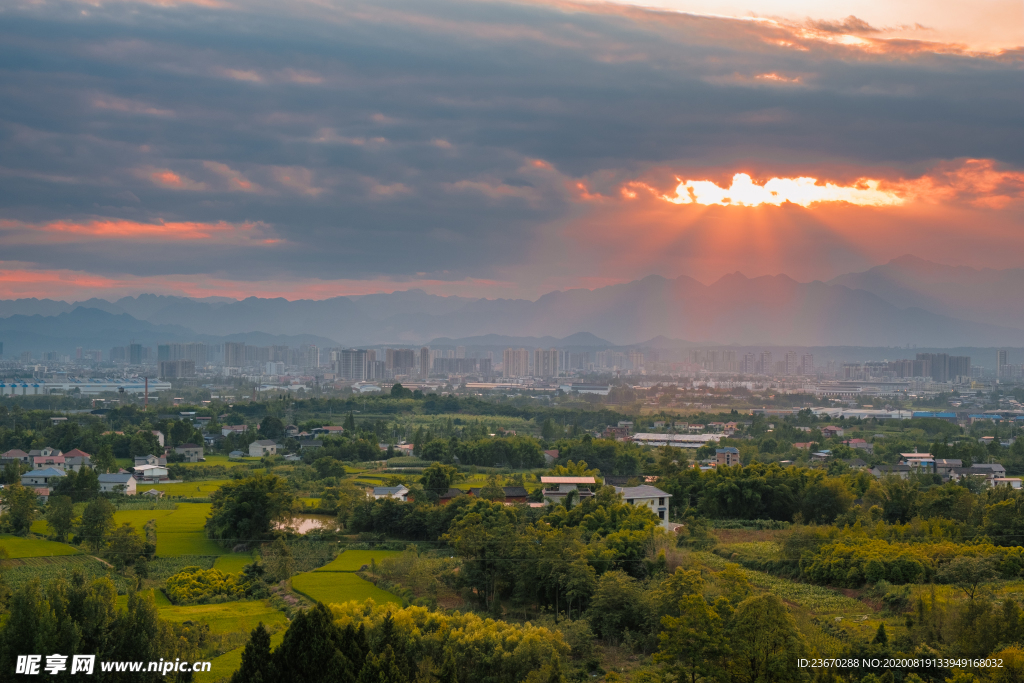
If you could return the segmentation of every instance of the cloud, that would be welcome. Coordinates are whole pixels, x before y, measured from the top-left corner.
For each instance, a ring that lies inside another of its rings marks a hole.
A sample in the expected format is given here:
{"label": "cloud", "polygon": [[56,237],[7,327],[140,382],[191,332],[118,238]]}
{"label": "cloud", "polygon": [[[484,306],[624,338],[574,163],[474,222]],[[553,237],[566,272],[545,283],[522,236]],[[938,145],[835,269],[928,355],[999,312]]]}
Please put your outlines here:
{"label": "cloud", "polygon": [[[831,269],[884,257],[847,229],[866,215],[895,231],[902,219],[922,246],[933,239],[924,215],[941,210],[967,227],[986,221],[985,250],[1013,239],[1013,229],[1000,212],[1015,216],[1024,151],[1019,53],[984,53],[943,41],[939,32],[901,30],[857,10],[857,19],[764,17],[746,20],[600,4],[448,0],[426,4],[409,0],[274,3],[258,0],[228,7],[181,7],[109,2],[69,10],[63,3],[22,4],[6,10],[0,39],[24,55],[1,78],[0,217],[13,226],[0,230],[4,258],[46,268],[115,276],[244,279],[254,270],[267,274],[267,288],[299,278],[381,283],[428,271],[456,280],[498,280],[517,292],[590,281],[596,268],[609,281],[679,268],[674,262],[734,271],[738,244],[754,243],[780,267]],[[811,245],[790,260],[772,239]],[[102,222],[135,227],[119,233]],[[931,42],[893,36],[936,36]]]}
{"label": "cloud", "polygon": [[33,243],[114,241],[128,245],[134,242],[146,243],[157,242],[208,242],[246,244],[273,244],[281,241],[266,236],[267,226],[261,223],[250,222],[238,224],[224,222],[204,223],[181,221],[163,221],[151,223],[111,218],[95,218],[81,221],[61,220],[37,224],[8,220],[0,220],[0,244],[29,244]]}
{"label": "cloud", "polygon": [[869,206],[898,206],[905,201],[894,192],[879,189],[880,180],[860,179],[852,186],[841,186],[831,183],[819,183],[817,179],[808,177],[790,178],[772,178],[761,184],[755,184],[747,173],[736,173],[727,189],[709,181],[684,180],[677,185],[674,196],[660,195],[661,199],[676,204],[691,204],[731,206],[756,206],[767,204],[778,206],[787,202],[806,207],[822,202],[845,202],[856,205]]}

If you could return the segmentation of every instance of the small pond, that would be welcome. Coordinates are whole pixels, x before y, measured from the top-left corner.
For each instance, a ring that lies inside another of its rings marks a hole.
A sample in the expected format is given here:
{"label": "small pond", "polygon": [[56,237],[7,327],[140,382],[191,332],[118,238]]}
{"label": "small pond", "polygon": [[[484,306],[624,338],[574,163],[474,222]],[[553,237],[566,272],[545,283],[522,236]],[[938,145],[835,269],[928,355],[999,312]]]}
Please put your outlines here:
{"label": "small pond", "polygon": [[289,520],[279,522],[274,526],[278,529],[287,529],[299,534],[306,534],[311,531],[319,529],[326,530],[337,530],[337,522],[335,517],[330,515],[304,514],[293,515]]}

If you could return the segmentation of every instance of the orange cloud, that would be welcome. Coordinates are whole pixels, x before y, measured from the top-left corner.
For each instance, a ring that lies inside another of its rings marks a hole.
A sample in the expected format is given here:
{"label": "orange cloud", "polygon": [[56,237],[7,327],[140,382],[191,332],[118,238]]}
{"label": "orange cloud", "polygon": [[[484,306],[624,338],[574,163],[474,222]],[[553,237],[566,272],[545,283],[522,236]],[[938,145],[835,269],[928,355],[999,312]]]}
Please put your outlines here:
{"label": "orange cloud", "polygon": [[208,186],[204,183],[195,181],[187,177],[168,169],[162,168],[150,168],[137,169],[136,174],[148,179],[153,183],[163,188],[177,190],[200,191],[209,190]]}
{"label": "orange cloud", "polygon": [[233,223],[222,221],[214,223],[186,222],[168,222],[146,223],[128,220],[100,218],[86,221],[59,220],[40,224],[30,224],[18,221],[0,221],[0,244],[31,244],[56,241],[69,242],[81,242],[99,240],[158,242],[197,241],[240,244],[265,244],[267,225],[257,222]]}
{"label": "orange cloud", "polygon": [[892,206],[902,204],[904,200],[892,192],[878,189],[880,180],[862,179],[852,186],[841,186],[830,183],[819,184],[817,180],[809,177],[789,178],[772,178],[761,185],[756,184],[747,173],[738,173],[733,176],[731,185],[727,188],[720,187],[712,181],[681,180],[675,190],[675,196],[660,195],[661,199],[676,204],[693,204],[731,206],[757,206],[763,204],[779,206],[787,202],[806,207],[819,202],[835,202],[840,201],[863,206]]}
{"label": "orange cloud", "polygon": [[306,278],[278,281],[273,280],[243,281],[206,275],[131,276],[111,277],[68,269],[36,269],[19,262],[0,262],[0,284],[8,297],[28,297],[83,300],[92,297],[113,299],[145,292],[194,297],[220,296],[240,299],[250,296],[284,298],[289,300],[304,299],[325,299],[330,297],[392,292],[417,288],[436,294],[474,297],[504,293],[515,283],[497,280],[472,278],[457,280],[441,280],[429,278],[402,280],[379,278],[360,280]]}

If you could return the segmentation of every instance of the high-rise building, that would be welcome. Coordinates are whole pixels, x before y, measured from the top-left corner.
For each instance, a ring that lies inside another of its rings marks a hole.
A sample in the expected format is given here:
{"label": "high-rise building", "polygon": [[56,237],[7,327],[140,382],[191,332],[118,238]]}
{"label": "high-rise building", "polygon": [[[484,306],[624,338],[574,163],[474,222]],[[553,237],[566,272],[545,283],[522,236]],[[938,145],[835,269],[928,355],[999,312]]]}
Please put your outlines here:
{"label": "high-rise building", "polygon": [[337,359],[335,371],[340,378],[348,380],[362,381],[367,378],[367,370],[368,354],[366,350],[358,349],[342,349],[337,355]]}
{"label": "high-rise building", "polygon": [[629,365],[633,371],[638,371],[644,368],[644,355],[642,351],[631,349],[629,352]]}
{"label": "high-rise building", "polygon": [[769,375],[773,373],[772,352],[770,351],[763,351],[759,354],[757,372],[764,375]]}
{"label": "high-rise building", "polygon": [[803,354],[801,357],[801,374],[806,375],[812,375],[815,371],[813,354]]}
{"label": "high-rise building", "polygon": [[431,366],[431,356],[429,347],[421,347],[419,354],[420,377],[424,380],[428,378]]}
{"label": "high-rise building", "polygon": [[466,359],[466,346],[457,346],[455,350],[455,358],[460,359]]}
{"label": "high-rise building", "polygon": [[416,354],[413,349],[393,349],[389,348],[385,350],[385,366],[387,371],[393,375],[409,375],[413,374],[416,364],[415,359]]}
{"label": "high-rise building", "polygon": [[227,367],[235,367],[242,368],[246,363],[246,344],[239,342],[224,342],[224,359],[223,364]]}
{"label": "high-rise building", "polygon": [[178,359],[180,360],[158,361],[158,373],[160,378],[178,378],[191,377],[195,376],[195,364],[192,360]]}
{"label": "high-rise building", "polygon": [[[534,350],[534,365],[533,376],[547,378],[556,376],[559,370],[558,363],[558,350],[554,348],[546,349],[538,348]],[[524,375],[515,375],[519,377]]]}
{"label": "high-rise building", "polygon": [[969,356],[953,356],[943,353],[916,353],[917,360],[926,360],[930,362],[930,377],[936,382],[948,382],[953,381],[958,377],[971,377],[971,365]]}
{"label": "high-rise building", "polygon": [[799,373],[798,362],[798,354],[794,351],[788,351],[785,356],[785,375],[795,375]]}
{"label": "high-rise building", "polygon": [[996,353],[996,375],[997,381],[1003,379],[1004,379],[1004,368],[1007,364],[1007,351],[1003,349],[999,349]]}
{"label": "high-rise building", "polygon": [[508,378],[525,377],[530,376],[530,355],[528,350],[524,348],[516,349],[509,348],[504,350],[503,355],[503,376]]}
{"label": "high-rise building", "polygon": [[141,344],[131,343],[128,349],[128,361],[130,365],[140,365],[144,362],[143,347]]}
{"label": "high-rise building", "polygon": [[745,353],[741,363],[740,372],[747,374],[756,374],[756,358],[754,353]]}

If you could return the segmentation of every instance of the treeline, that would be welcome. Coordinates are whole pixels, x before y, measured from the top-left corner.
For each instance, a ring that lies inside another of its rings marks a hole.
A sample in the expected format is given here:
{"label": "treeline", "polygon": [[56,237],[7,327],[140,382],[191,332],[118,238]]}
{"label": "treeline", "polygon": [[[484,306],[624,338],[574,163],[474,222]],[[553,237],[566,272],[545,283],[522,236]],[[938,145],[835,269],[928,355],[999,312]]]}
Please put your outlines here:
{"label": "treeline", "polygon": [[328,608],[321,603],[296,615],[279,646],[271,652],[269,634],[261,623],[253,632],[243,651],[241,667],[232,676],[231,683],[284,683],[294,681],[306,683],[408,683],[437,680],[448,683],[493,682],[554,683],[565,680],[561,667],[570,650],[559,632],[528,624],[521,625],[481,618],[474,614],[444,614],[420,608],[352,602]]}
{"label": "treeline", "polygon": [[99,662],[107,661],[198,661],[209,656],[210,635],[208,626],[195,622],[175,623],[160,619],[151,594],[130,592],[125,610],[116,607],[117,590],[108,578],[100,578],[87,583],[81,573],[76,572],[67,577],[58,577],[43,585],[34,580],[11,593],[0,588],[0,668],[10,680],[32,680],[39,677],[14,675],[18,655],[43,655],[38,672],[45,675],[46,656],[56,654],[66,656],[66,670],[54,677],[58,680],[74,680],[83,674],[71,675],[72,656],[80,654],[95,656],[95,666],[89,679],[100,681],[132,681],[141,683],[172,680],[184,683],[191,680],[191,674],[173,673],[165,676],[158,672],[123,673],[101,672]]}

